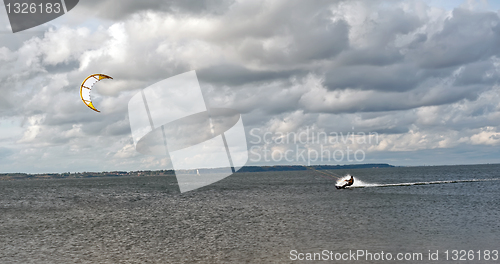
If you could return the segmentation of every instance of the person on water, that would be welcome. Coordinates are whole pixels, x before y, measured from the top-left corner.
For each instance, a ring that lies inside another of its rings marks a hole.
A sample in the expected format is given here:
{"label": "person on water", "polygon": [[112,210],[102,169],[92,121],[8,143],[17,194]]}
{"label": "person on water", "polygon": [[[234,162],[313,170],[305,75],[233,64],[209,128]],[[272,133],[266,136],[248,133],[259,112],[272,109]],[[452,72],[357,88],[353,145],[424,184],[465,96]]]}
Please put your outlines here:
{"label": "person on water", "polygon": [[348,183],[343,186],[345,187],[350,186],[354,184],[354,179],[352,175],[351,174],[351,178],[345,181]]}
{"label": "person on water", "polygon": [[352,175],[351,174],[351,178],[347,180],[344,181],[347,183],[342,186],[340,187],[337,186],[338,189],[345,188],[354,184],[354,179]]}

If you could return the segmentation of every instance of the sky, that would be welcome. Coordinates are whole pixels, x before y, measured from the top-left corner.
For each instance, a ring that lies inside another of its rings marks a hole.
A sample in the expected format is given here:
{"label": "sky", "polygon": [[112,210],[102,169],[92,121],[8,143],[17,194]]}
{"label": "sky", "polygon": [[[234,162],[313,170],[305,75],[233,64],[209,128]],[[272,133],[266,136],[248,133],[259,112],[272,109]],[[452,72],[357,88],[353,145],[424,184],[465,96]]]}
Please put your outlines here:
{"label": "sky", "polygon": [[[0,12],[0,172],[58,172],[156,170],[173,168],[167,157],[142,155],[135,150],[128,119],[128,101],[141,89],[169,77],[195,70],[209,106],[233,108],[240,113],[246,132],[250,165],[386,163],[402,166],[500,163],[500,3],[490,1],[307,1],[212,1],[185,1],[83,0],[65,15],[40,26],[13,34],[4,8]],[[86,76],[101,72],[115,78],[97,83],[92,91],[93,101],[101,113],[92,112],[81,101],[78,88]],[[282,140],[291,134],[296,140]],[[326,153],[319,160],[315,153]]]}

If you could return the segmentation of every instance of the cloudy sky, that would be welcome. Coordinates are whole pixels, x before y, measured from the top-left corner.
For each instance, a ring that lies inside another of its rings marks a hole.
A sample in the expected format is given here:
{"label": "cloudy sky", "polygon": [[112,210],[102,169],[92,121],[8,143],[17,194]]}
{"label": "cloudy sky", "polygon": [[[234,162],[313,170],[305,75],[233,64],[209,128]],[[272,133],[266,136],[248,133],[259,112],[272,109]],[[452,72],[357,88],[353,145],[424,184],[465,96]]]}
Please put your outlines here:
{"label": "cloudy sky", "polygon": [[[365,157],[361,163],[380,162],[401,165],[500,163],[500,4],[483,1],[232,1],[188,1],[82,0],[68,14],[35,28],[13,34],[4,8],[0,11],[0,172],[44,172],[172,169],[167,158],[159,156],[146,156],[135,151],[130,129],[127,106],[129,99],[141,89],[166,78],[192,70],[196,71],[209,106],[236,108],[241,113],[251,151],[249,165],[304,163],[299,160],[285,161],[274,156],[275,161],[262,159],[264,153],[312,151],[357,151]],[[106,73],[115,79],[96,84],[92,94],[100,113],[91,112],[80,100],[79,85],[85,77],[94,73]],[[277,140],[286,134],[330,135],[329,142],[284,142]],[[356,133],[356,140],[334,140],[341,134]],[[363,134],[376,133],[378,137],[370,142],[359,140]],[[356,163],[345,159],[317,162],[323,164]]]}

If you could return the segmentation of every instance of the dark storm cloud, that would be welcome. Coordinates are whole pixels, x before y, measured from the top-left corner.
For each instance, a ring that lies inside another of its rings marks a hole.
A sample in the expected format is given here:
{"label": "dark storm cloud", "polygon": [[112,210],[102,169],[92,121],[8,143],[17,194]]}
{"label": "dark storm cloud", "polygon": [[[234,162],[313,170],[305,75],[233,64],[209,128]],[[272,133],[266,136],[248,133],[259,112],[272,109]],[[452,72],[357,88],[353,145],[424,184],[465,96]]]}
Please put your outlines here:
{"label": "dark storm cloud", "polygon": [[458,8],[453,10],[452,16],[444,21],[442,30],[428,39],[422,47],[414,53],[412,57],[420,66],[428,68],[437,68],[458,66],[494,56],[499,54],[500,48],[500,20],[498,14],[491,12],[476,12]]}
{"label": "dark storm cloud", "polygon": [[416,49],[422,46],[427,40],[427,35],[423,34],[419,33],[421,34],[416,34],[414,39],[407,47],[407,48],[412,49]]}
{"label": "dark storm cloud", "polygon": [[393,91],[399,91],[401,92],[411,90],[417,86],[422,80],[422,71],[410,64],[395,64],[381,67],[372,65],[362,65],[347,67],[334,67],[325,73],[325,85],[332,90],[337,89],[354,88],[366,90]]}
{"label": "dark storm cloud", "polygon": [[[474,101],[482,93],[497,83],[500,76],[495,61],[499,51],[500,37],[498,28],[500,28],[498,15],[492,12],[478,12],[456,8],[442,24],[442,29],[433,33],[411,33],[426,23],[412,15],[404,16],[401,10],[385,10],[386,18],[372,22],[376,24],[365,38],[365,48],[351,48],[341,54],[324,74],[324,84],[330,90],[354,89],[387,92],[397,92],[402,94],[385,96],[374,94],[371,100],[359,105],[353,105],[333,112],[344,111],[351,112],[390,111],[410,109],[426,106],[445,105],[464,100]],[[412,40],[405,45],[396,46],[392,41],[398,35]],[[393,23],[383,23],[388,18]],[[460,88],[456,86],[470,86],[467,88]],[[398,26],[400,20],[403,26]]]}
{"label": "dark storm cloud", "polygon": [[70,61],[64,62],[53,65],[47,65],[45,66],[45,70],[49,73],[53,74],[60,73],[65,73],[70,71],[77,70],[79,66],[80,62],[77,60],[72,60]]}
{"label": "dark storm cloud", "polygon": [[[256,33],[253,39],[251,35],[245,37],[241,43],[238,50],[240,56],[248,60],[255,60],[265,65],[286,67],[286,65],[290,65],[320,60],[330,60],[349,47],[349,26],[345,21],[341,20],[334,22],[331,21],[332,14],[328,11],[316,10],[316,14],[309,11],[309,13],[296,8],[293,12],[282,14],[278,12],[276,16],[284,16],[273,28],[277,31],[273,37],[276,38],[274,46],[267,47],[265,39],[259,39],[260,36]],[[231,26],[229,30],[235,30]],[[299,18],[305,18],[301,21]]]}
{"label": "dark storm cloud", "polygon": [[366,22],[369,24],[367,26],[372,28],[367,34],[370,42],[370,46],[384,47],[391,43],[399,35],[405,35],[415,30],[423,24],[417,16],[409,12],[406,12],[401,9],[391,9],[383,8],[377,12],[377,19],[372,19]]}
{"label": "dark storm cloud", "polygon": [[347,51],[343,53],[339,56],[339,64],[347,66],[358,65],[365,65],[382,66],[389,65],[401,62],[405,58],[398,49],[394,48],[388,48],[381,50],[378,48],[371,48],[369,49],[354,49]]}
{"label": "dark storm cloud", "polygon": [[330,20],[331,12],[322,12],[313,18],[309,24],[304,24],[296,28],[294,41],[291,50],[296,53],[297,59],[298,61],[311,60],[330,59],[334,57],[342,51],[348,48],[349,44],[348,35],[348,24],[342,20],[332,23]]}
{"label": "dark storm cloud", "polygon": [[239,65],[215,65],[197,70],[197,75],[201,83],[202,82],[207,82],[235,86],[258,82],[263,82],[290,78],[292,76],[302,76],[307,73],[303,70],[286,70],[282,71],[262,70],[252,70]]}
{"label": "dark storm cloud", "polygon": [[490,61],[478,61],[465,65],[458,75],[455,81],[454,85],[460,86],[467,85],[473,85],[480,84],[489,85],[493,85],[498,82],[500,76],[496,73],[494,64]]}

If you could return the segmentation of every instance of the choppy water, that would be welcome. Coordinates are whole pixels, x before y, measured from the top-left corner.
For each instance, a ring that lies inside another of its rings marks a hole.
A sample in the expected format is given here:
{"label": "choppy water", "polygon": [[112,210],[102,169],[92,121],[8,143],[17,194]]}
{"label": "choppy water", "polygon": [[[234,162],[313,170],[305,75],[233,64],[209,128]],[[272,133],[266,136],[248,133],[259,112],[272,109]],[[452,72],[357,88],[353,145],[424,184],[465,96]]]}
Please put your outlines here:
{"label": "choppy water", "polygon": [[[305,253],[316,253],[326,250],[339,253],[366,249],[369,253],[392,253],[423,252],[424,261],[392,261],[392,263],[428,263],[428,251],[439,251],[439,260],[431,263],[455,263],[444,259],[444,251],[461,250],[500,250],[500,165],[479,165],[475,166],[460,166],[341,170],[331,171],[339,175],[355,175],[355,187],[370,187],[335,190],[335,178],[313,171],[257,173],[238,173],[217,183],[192,192],[179,194],[174,177],[163,177],[0,181],[0,263],[280,263],[301,262],[291,260],[290,250]],[[338,261],[344,263],[387,263],[383,261],[366,261],[362,257],[357,261]],[[476,259],[459,263],[483,263]],[[499,263],[491,260],[484,263]]]}

